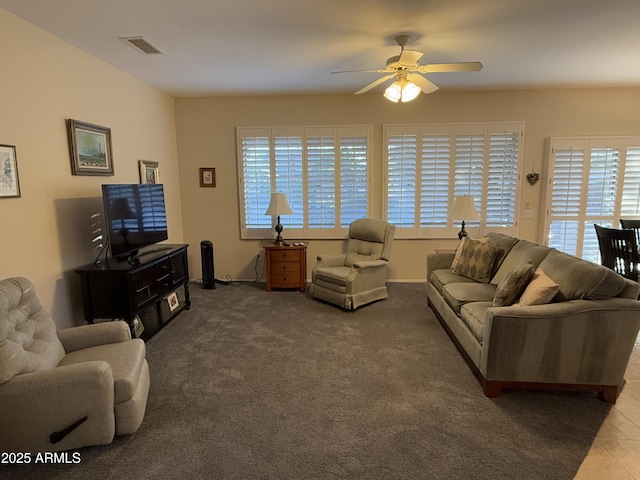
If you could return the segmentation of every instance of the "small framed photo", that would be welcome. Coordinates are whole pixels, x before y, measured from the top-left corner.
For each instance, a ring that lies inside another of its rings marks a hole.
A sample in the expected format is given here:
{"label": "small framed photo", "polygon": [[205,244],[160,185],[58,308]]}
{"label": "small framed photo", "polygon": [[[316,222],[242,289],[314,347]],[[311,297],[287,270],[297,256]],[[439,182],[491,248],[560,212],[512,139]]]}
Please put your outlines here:
{"label": "small framed photo", "polygon": [[139,160],[140,184],[160,184],[158,162],[153,161]]}
{"label": "small framed photo", "polygon": [[112,176],[114,172],[112,157],[111,138],[111,132],[110,128],[95,125],[70,119],[67,120],[69,145],[70,149],[72,173],[74,175]]}
{"label": "small framed photo", "polygon": [[166,297],[169,307],[170,311],[173,312],[179,305],[179,300],[176,292],[172,292],[168,297]]}
{"label": "small framed photo", "polygon": [[20,197],[20,191],[18,173],[16,151],[16,147],[11,145],[0,145],[0,197]]}
{"label": "small framed photo", "polygon": [[216,187],[215,168],[199,168],[200,187]]}

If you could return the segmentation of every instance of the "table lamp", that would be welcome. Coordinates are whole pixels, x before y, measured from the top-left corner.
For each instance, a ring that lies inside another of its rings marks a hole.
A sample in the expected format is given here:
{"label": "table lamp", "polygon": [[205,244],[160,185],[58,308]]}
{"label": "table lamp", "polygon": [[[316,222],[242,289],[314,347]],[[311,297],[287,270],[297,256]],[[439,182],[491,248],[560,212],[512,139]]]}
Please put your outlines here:
{"label": "table lamp", "polygon": [[288,215],[293,213],[289,205],[285,193],[271,193],[270,203],[265,213],[265,215],[277,216],[277,223],[274,230],[277,232],[277,236],[274,242],[276,244],[283,244],[283,239],[280,233],[283,231],[283,227],[280,222],[280,215]]}
{"label": "table lamp", "polygon": [[468,236],[465,230],[465,221],[472,220],[480,220],[480,215],[475,206],[475,200],[473,196],[459,196],[455,198],[453,207],[451,213],[452,220],[462,220],[462,224],[460,232],[458,234],[460,241],[464,236]]}

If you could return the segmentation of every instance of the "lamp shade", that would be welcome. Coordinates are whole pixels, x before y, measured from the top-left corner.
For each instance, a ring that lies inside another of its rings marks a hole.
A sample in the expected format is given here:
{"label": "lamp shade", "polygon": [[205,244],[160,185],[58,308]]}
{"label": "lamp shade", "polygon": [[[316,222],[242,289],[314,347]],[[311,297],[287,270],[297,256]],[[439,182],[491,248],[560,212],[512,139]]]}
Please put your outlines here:
{"label": "lamp shade", "polygon": [[452,220],[480,220],[480,215],[476,208],[475,204],[475,200],[473,196],[459,196],[455,198],[453,207],[451,212],[451,216]]}
{"label": "lamp shade", "polygon": [[285,193],[281,193],[271,193],[270,203],[264,215],[278,216],[283,215],[288,215],[293,213],[288,203]]}

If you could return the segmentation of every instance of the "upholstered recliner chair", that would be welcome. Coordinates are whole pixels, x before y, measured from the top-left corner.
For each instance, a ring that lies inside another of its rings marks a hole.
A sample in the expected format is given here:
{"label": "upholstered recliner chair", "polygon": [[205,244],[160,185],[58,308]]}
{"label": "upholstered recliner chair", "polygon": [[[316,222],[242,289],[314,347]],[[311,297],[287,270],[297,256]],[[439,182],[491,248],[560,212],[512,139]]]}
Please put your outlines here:
{"label": "upholstered recliner chair", "polygon": [[388,273],[388,266],[395,226],[382,220],[366,218],[356,220],[350,224],[346,254],[319,255],[315,266],[312,271],[312,282],[310,286],[310,296],[335,304],[347,310],[354,310],[360,306],[379,300],[388,298],[386,280]]}
{"label": "upholstered recliner chair", "polygon": [[129,327],[125,322],[120,321],[80,326],[57,331],[53,319],[42,307],[31,282],[24,278],[11,278],[0,281],[0,451],[31,452],[62,451],[86,446],[111,443],[115,435],[134,433],[144,418],[149,388],[149,372],[145,354],[145,343],[139,339],[131,339]]}

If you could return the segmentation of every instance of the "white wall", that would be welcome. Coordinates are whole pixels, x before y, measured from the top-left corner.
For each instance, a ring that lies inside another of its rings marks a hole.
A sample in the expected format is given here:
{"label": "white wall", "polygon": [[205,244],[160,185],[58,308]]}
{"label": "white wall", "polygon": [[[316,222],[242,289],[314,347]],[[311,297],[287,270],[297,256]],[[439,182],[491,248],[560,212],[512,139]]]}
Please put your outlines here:
{"label": "white wall", "polygon": [[[176,99],[176,112],[179,156],[181,169],[186,241],[195,246],[204,238],[214,242],[216,278],[255,279],[254,269],[256,254],[265,242],[240,239],[236,157],[235,126],[372,124],[374,128],[372,173],[373,203],[372,217],[382,218],[382,128],[384,124],[405,123],[448,123],[502,121],[525,121],[524,157],[520,185],[522,196],[518,220],[520,237],[543,242],[540,218],[543,214],[542,191],[546,179],[546,146],[549,136],[640,134],[640,109],[633,107],[640,104],[640,88],[618,88],[614,89],[578,89],[453,92],[439,91],[429,95],[421,95],[413,102],[406,104],[393,104],[377,93],[354,95],[184,98]],[[425,254],[437,247],[453,247],[458,243],[456,238],[447,240],[395,240],[391,261],[391,279],[425,281]],[[310,240],[308,256],[309,277],[317,253],[341,251],[342,241],[322,241]],[[214,188],[198,188],[197,168],[216,167],[218,187]],[[541,174],[541,180],[533,187],[526,182],[526,174],[533,170]],[[202,272],[196,256],[192,255],[192,276],[198,276]],[[534,219],[522,218],[526,202],[534,213]],[[264,267],[260,263],[258,269],[261,274]]]}
{"label": "white wall", "polygon": [[[0,78],[0,144],[16,145],[21,198],[0,198],[0,277],[25,276],[33,281],[44,307],[51,312],[59,327],[83,323],[78,276],[73,269],[95,259],[90,242],[89,214],[101,208],[100,187],[101,183],[139,183],[138,159],[159,161],[161,182],[165,183],[170,239],[174,243],[182,243],[183,237],[173,98],[98,60],[0,8],[0,40],[3,72]],[[111,128],[115,176],[72,176],[65,121],[70,118]]]}

